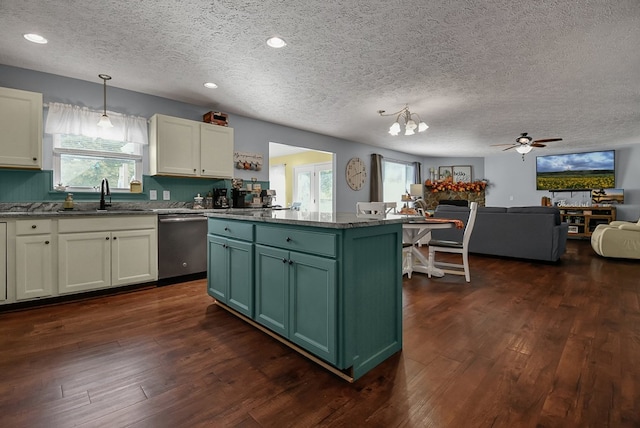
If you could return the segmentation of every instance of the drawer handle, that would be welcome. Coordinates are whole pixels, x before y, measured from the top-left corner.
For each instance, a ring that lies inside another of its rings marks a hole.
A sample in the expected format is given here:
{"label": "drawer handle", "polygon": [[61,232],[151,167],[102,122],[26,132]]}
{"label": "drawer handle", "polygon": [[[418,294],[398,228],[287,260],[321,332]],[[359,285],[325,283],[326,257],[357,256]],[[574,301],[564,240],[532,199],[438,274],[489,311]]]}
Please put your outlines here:
{"label": "drawer handle", "polygon": [[225,226],[224,230],[227,231],[229,231],[229,228]]}
{"label": "drawer handle", "polygon": [[286,242],[290,242],[293,240],[289,237],[287,237],[286,240]]}
{"label": "drawer handle", "polygon": [[36,226],[35,224],[31,226],[32,229],[36,229],[37,228],[37,224]]}

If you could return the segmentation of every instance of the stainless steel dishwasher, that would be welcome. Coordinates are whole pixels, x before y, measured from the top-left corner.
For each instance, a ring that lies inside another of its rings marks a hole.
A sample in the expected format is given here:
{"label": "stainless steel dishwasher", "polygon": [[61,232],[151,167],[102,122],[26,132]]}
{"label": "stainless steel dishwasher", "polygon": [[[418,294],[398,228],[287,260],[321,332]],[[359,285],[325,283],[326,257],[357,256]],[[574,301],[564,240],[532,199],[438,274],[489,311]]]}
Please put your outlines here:
{"label": "stainless steel dishwasher", "polygon": [[158,215],[158,285],[165,285],[183,280],[206,276],[207,264],[207,217],[199,213],[180,213],[178,214],[164,214]]}

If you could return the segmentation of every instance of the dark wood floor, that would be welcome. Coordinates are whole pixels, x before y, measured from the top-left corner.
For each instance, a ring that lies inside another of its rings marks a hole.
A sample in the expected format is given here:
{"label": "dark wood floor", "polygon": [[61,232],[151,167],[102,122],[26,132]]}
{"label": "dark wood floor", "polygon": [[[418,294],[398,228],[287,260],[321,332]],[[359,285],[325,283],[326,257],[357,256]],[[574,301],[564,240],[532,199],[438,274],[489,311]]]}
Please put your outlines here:
{"label": "dark wood floor", "polygon": [[73,426],[146,427],[242,426],[247,427],[328,426],[425,427],[640,427],[640,263],[596,257],[586,241],[570,241],[568,251],[557,265],[471,255],[472,283],[466,284],[463,277],[452,276],[430,280],[420,273],[404,281],[404,350],[351,385],[211,303],[202,280],[78,302],[0,314],[0,427],[69,427]]}

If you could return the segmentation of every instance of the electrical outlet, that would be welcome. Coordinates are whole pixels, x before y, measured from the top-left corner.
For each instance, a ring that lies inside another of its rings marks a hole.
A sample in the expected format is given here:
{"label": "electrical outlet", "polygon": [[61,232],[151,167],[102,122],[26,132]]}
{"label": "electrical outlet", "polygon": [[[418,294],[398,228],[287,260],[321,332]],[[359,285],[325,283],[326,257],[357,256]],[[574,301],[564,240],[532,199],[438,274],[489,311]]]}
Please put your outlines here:
{"label": "electrical outlet", "polygon": [[163,193],[163,200],[170,200],[170,191],[168,190],[164,190]]}
{"label": "electrical outlet", "polygon": [[150,190],[149,193],[149,199],[152,200],[157,200],[157,190]]}

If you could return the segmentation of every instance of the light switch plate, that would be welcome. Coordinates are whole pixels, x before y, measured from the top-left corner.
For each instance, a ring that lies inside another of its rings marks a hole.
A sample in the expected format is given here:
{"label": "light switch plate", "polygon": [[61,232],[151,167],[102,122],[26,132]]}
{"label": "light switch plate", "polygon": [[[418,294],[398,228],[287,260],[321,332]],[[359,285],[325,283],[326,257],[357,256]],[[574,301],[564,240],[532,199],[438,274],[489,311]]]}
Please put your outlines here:
{"label": "light switch plate", "polygon": [[149,190],[149,199],[152,200],[157,200],[157,190]]}
{"label": "light switch plate", "polygon": [[170,200],[170,191],[168,190],[164,190],[163,193],[163,200]]}

